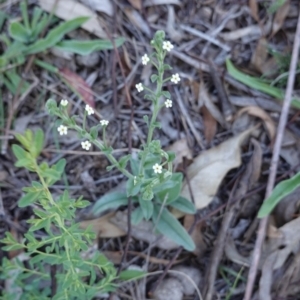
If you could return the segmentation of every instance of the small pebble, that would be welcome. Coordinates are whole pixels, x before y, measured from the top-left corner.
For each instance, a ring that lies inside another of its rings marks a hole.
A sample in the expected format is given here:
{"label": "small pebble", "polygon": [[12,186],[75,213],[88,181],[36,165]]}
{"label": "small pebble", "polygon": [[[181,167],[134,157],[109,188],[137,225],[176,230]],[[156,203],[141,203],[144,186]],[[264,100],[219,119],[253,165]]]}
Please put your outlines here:
{"label": "small pebble", "polygon": [[87,67],[96,67],[100,60],[100,57],[98,53],[96,52],[92,52],[91,54],[83,56],[81,55],[76,56],[76,60],[78,64]]}
{"label": "small pebble", "polygon": [[177,266],[173,268],[172,269],[172,270],[183,273],[183,275],[182,275],[178,273],[171,273],[170,276],[177,278],[180,282],[181,283],[184,295],[193,295],[195,291],[195,287],[194,286],[188,278],[187,280],[187,276],[190,277],[198,288],[202,278],[201,273],[197,268],[190,267],[186,266]]}
{"label": "small pebble", "polygon": [[173,278],[168,278],[170,279],[166,279],[158,286],[153,295],[155,300],[182,300],[183,296],[182,286],[181,284],[177,279]]}

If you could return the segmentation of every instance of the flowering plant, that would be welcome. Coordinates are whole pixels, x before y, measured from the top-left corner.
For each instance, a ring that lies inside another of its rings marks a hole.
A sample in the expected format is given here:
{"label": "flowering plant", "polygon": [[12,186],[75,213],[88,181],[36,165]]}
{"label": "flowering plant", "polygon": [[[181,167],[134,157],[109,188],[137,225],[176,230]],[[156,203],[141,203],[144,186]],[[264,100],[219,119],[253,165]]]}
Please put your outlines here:
{"label": "flowering plant", "polygon": [[[170,42],[164,40],[165,36],[164,31],[157,31],[151,43],[155,51],[149,57],[146,53],[141,60],[143,65],[152,64],[158,73],[151,75],[151,81],[156,84],[156,90],[152,91],[141,83],[136,84],[136,88],[139,93],[146,91],[144,98],[153,102],[153,112],[151,118],[144,116],[144,120],[148,127],[148,134],[146,142],[137,156],[127,155],[118,160],[113,155],[113,149],[106,140],[106,128],[110,122],[102,119],[99,124],[88,129],[86,127],[86,117],[95,112],[88,104],[86,107],[82,126],[77,125],[76,116],[69,117],[66,108],[67,100],[62,100],[58,107],[55,100],[48,100],[47,107],[49,113],[60,118],[62,123],[58,128],[59,134],[66,134],[68,129],[76,130],[82,140],[82,148],[88,151],[93,144],[103,152],[111,163],[108,169],[117,168],[127,179],[126,194],[118,192],[105,194],[94,206],[94,212],[99,213],[105,210],[128,204],[128,197],[132,201],[134,209],[131,215],[132,223],[137,224],[143,219],[152,221],[157,231],[167,236],[178,244],[191,251],[195,246],[190,236],[169,210],[173,208],[191,214],[195,213],[195,207],[191,202],[180,195],[183,178],[182,173],[173,173],[172,162],[175,157],[174,153],[162,150],[160,140],[153,140],[153,134],[155,129],[161,126],[157,119],[158,114],[162,107],[172,108],[171,94],[163,88],[164,83],[169,82],[176,84],[181,80],[178,72],[170,77],[164,78],[165,71],[173,69],[164,62],[166,56],[173,46]],[[102,138],[98,139],[98,133],[102,129]],[[166,98],[165,102],[162,105],[161,98]]]}

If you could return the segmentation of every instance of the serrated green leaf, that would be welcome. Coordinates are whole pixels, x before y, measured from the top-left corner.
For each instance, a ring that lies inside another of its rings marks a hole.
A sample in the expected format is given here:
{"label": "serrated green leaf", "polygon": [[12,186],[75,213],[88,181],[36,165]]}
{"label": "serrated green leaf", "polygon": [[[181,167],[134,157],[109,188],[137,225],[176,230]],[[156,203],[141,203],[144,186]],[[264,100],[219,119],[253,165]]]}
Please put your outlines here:
{"label": "serrated green leaf", "polygon": [[174,216],[164,207],[160,213],[160,206],[154,206],[153,220],[156,227],[159,232],[164,235],[179,245],[183,246],[187,251],[192,251],[195,249],[195,245],[192,239],[188,233]]}
{"label": "serrated green leaf", "polygon": [[123,270],[119,275],[119,279],[122,280],[126,281],[131,280],[135,280],[142,277],[148,273],[143,271],[137,270]]}
{"label": "serrated green leaf", "polygon": [[[69,40],[63,41],[57,44],[56,47],[61,50],[70,52],[81,55],[88,55],[95,51],[107,50],[112,49],[114,48],[112,42],[109,40],[104,40],[97,39],[99,40],[89,40],[85,41],[79,40]],[[115,40],[115,46],[118,47],[122,45],[126,39],[122,38],[118,38],[116,39]]]}
{"label": "serrated green leaf", "polygon": [[170,204],[170,205],[178,210],[188,214],[194,214],[196,213],[196,209],[193,203],[187,199],[181,196],[176,199],[176,200],[171,203]]}
{"label": "serrated green leaf", "polygon": [[299,172],[291,178],[280,182],[274,189],[272,193],[263,203],[258,213],[258,218],[262,218],[265,217],[270,214],[277,204],[285,197],[291,193],[300,186],[300,172]]}
{"label": "serrated green leaf", "polygon": [[117,208],[123,205],[127,205],[128,204],[128,200],[126,194],[124,193],[116,192],[112,192],[103,196],[99,199],[96,202],[93,207],[93,212],[94,214],[98,214],[108,209],[113,208]]}
{"label": "serrated green leaf", "polygon": [[35,202],[39,197],[40,193],[38,192],[30,192],[28,193],[22,197],[21,198],[18,203],[18,206],[21,207],[25,207]]}
{"label": "serrated green leaf", "polygon": [[36,42],[27,48],[24,52],[25,55],[33,54],[45,51],[47,49],[54,46],[59,42],[60,42],[64,35],[77,28],[80,26],[90,18],[87,17],[80,17],[73,19],[62,23],[50,31],[46,37],[42,39],[40,39]]}

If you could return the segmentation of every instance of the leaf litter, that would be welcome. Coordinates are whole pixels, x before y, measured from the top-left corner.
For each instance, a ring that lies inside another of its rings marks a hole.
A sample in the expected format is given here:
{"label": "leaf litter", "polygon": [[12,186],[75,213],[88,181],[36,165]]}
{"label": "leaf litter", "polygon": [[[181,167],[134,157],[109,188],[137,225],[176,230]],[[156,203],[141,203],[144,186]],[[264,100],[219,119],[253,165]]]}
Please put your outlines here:
{"label": "leaf litter", "polygon": [[[272,86],[268,84],[283,72],[288,72],[288,62],[299,8],[297,1],[286,1],[280,9],[271,12],[257,0],[231,7],[220,1],[208,1],[197,5],[184,0],[117,1],[117,6],[108,0],[100,4],[96,1],[81,1],[59,0],[53,14],[65,21],[83,14],[90,17],[89,21],[83,24],[82,30],[88,32],[87,39],[108,38],[107,31],[114,37],[123,36],[128,41],[118,50],[126,65],[131,67],[124,79],[118,69],[113,67],[114,51],[102,50],[94,64],[79,64],[75,55],[69,57],[66,65],[69,82],[84,101],[99,110],[109,110],[109,115],[114,115],[121,106],[120,114],[112,121],[116,124],[112,140],[116,149],[126,149],[129,120],[128,109],[124,96],[124,80],[129,88],[141,76],[132,62],[145,53],[152,30],[159,28],[166,30],[169,39],[176,45],[170,60],[174,69],[180,73],[184,79],[179,89],[175,91],[170,88],[173,99],[179,98],[176,109],[162,117],[163,130],[155,132],[156,138],[164,141],[164,145],[179,155],[175,164],[179,171],[184,171],[189,181],[184,184],[182,194],[191,199],[189,188],[190,183],[200,216],[178,215],[188,230],[196,221],[195,230],[190,234],[196,245],[193,254],[184,252],[174,263],[183,262],[185,267],[196,266],[197,270],[207,271],[209,258],[214,249],[216,240],[221,224],[227,213],[228,198],[237,178],[248,172],[249,178],[238,188],[240,205],[230,224],[224,250],[227,257],[219,262],[234,271],[238,271],[241,265],[250,266],[257,225],[256,216],[263,198],[262,191],[265,184],[281,106],[279,99],[283,99],[285,82]],[[299,208],[298,189],[281,201],[274,211],[269,226],[269,234],[264,244],[259,285],[256,291],[260,300],[293,297],[299,293],[299,287],[294,283],[299,281]],[[106,172],[107,161],[99,156],[92,157],[76,154],[75,136],[66,146],[75,151],[70,155],[64,154],[68,161],[67,176],[70,190],[75,195],[82,194],[87,199],[98,199],[120,183],[122,179],[114,171]],[[44,94],[43,86],[51,87],[51,96],[72,99],[71,112],[78,115],[81,103],[65,84],[58,83],[52,75],[34,68],[34,75],[39,77],[41,84],[28,95],[16,116],[15,131],[22,131],[29,126],[37,126],[47,131],[47,147],[55,148],[55,140],[51,132],[51,124],[43,114],[40,103],[50,96],[49,90]],[[80,215],[80,224],[84,229],[91,225],[97,236],[95,250],[99,247],[118,265],[124,248],[127,229],[127,212],[123,208],[118,211],[112,211],[93,219]],[[129,257],[137,260],[141,267],[148,260],[148,271],[155,271],[170,263],[179,246],[162,239],[159,243],[154,228],[145,223],[133,228],[130,244]],[[1,196],[7,218],[11,218],[12,210],[17,223],[28,229],[26,222],[31,212],[19,209],[16,205],[22,185],[29,180],[23,173],[15,171],[13,164],[14,158],[8,153],[8,160],[3,161]],[[296,102],[294,108],[290,110],[290,122],[285,132],[277,178],[287,179],[299,163],[299,123]],[[142,113],[151,110],[146,102],[133,94],[135,108],[133,132],[133,147],[139,148],[144,129],[141,119]],[[233,107],[233,120],[228,120],[223,110],[223,101],[210,77],[209,59],[213,61]],[[232,275],[225,279],[217,272],[214,284],[214,294],[222,297],[232,288],[235,279]],[[55,0],[39,0],[39,6],[51,13]],[[232,299],[242,299],[243,285],[237,284],[236,295],[232,294]],[[189,80],[200,85],[199,93],[190,92]],[[96,75],[91,85],[87,85],[83,78],[88,78],[93,71]],[[44,151],[45,159],[57,159],[57,154]],[[226,67],[224,51],[229,49],[232,56]],[[237,120],[244,120],[244,128],[236,131]],[[111,104],[114,91],[117,93],[117,108]],[[112,73],[118,81],[118,89],[113,88]],[[201,25],[197,20],[201,12],[206,22]],[[295,88],[295,99],[299,99],[299,83]],[[5,106],[10,96],[4,89]],[[23,180],[10,180],[12,173]],[[82,186],[77,184],[80,177],[86,183]],[[184,291],[180,288],[178,299],[182,299]],[[279,61],[276,55],[277,51],[283,55]],[[246,278],[248,270],[247,266],[242,272]],[[54,188],[59,191],[64,183]],[[45,58],[51,54],[42,53]]]}

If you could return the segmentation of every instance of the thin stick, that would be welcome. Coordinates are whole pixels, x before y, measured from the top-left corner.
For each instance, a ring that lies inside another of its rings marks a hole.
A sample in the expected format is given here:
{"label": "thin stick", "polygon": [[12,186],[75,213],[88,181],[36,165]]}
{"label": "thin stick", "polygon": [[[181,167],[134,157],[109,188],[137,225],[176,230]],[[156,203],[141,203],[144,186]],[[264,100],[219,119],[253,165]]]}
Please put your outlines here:
{"label": "thin stick", "polygon": [[[278,127],[270,169],[270,170],[266,192],[265,199],[271,195],[275,182],[276,174],[278,163],[281,146],[283,138],[284,130],[286,126],[292,95],[295,80],[295,76],[299,52],[300,40],[300,13],[299,15],[297,24],[297,28],[295,36],[291,62],[290,65],[289,74],[286,92]],[[246,289],[244,297],[244,300],[250,300],[252,293],[257,271],[260,258],[262,245],[265,238],[267,225],[268,221],[268,217],[264,217],[260,222],[255,245],[253,253],[253,258],[251,266],[249,271]]]}

